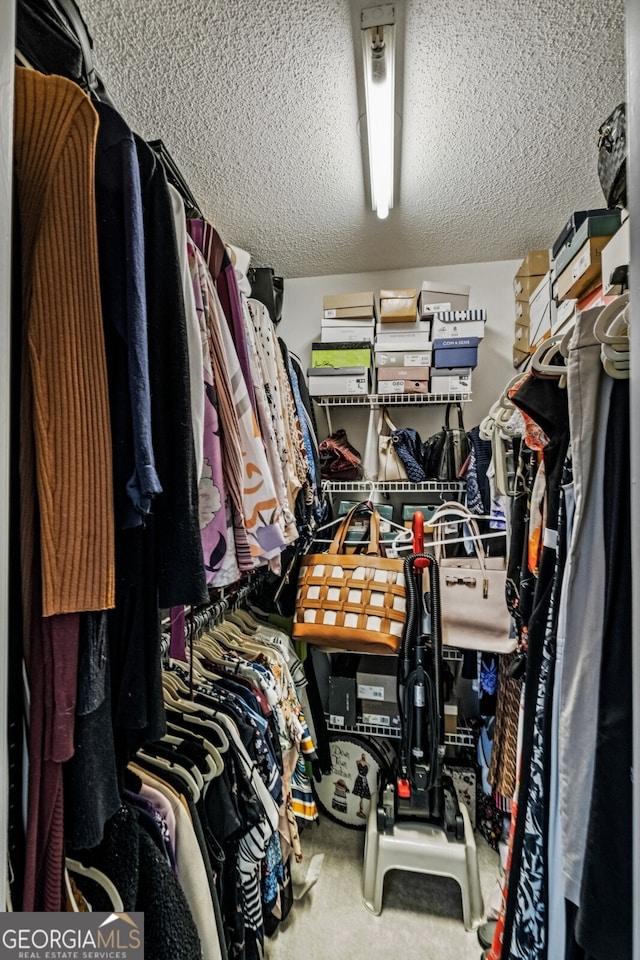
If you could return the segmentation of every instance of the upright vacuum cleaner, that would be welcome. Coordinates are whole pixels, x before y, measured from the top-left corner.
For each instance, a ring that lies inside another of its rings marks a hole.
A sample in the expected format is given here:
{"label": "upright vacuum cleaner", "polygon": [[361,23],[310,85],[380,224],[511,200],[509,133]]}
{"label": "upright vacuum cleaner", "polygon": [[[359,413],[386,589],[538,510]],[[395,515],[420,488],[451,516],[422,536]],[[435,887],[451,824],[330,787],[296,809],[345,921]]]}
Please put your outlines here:
{"label": "upright vacuum cleaner", "polygon": [[[396,822],[406,820],[420,821],[441,828],[451,842],[465,842],[464,823],[454,786],[450,777],[442,775],[445,750],[442,643],[441,630],[439,578],[437,563],[432,555],[424,553],[424,521],[422,513],[416,512],[413,522],[413,553],[405,558],[404,566],[407,612],[402,645],[398,660],[398,699],[401,721],[401,743],[398,769],[379,790],[378,832],[391,832]],[[428,589],[424,589],[424,572],[428,571]]]}

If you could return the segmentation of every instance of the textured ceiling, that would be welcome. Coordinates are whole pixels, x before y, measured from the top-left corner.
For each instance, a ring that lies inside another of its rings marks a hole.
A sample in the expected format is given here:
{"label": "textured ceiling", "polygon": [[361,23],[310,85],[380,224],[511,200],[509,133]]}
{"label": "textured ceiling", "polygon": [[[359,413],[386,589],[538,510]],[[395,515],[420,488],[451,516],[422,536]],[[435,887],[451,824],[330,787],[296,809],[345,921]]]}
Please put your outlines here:
{"label": "textured ceiling", "polygon": [[572,210],[603,205],[596,172],[597,127],[624,95],[624,0],[395,0],[404,6],[405,34],[400,195],[387,221],[379,221],[367,206],[359,135],[351,6],[347,0],[79,0],[95,44],[96,62],[111,94],[131,126],[148,139],[163,138],[204,211],[226,239],[251,251],[254,264],[269,264],[288,277],[515,258],[551,242]]}

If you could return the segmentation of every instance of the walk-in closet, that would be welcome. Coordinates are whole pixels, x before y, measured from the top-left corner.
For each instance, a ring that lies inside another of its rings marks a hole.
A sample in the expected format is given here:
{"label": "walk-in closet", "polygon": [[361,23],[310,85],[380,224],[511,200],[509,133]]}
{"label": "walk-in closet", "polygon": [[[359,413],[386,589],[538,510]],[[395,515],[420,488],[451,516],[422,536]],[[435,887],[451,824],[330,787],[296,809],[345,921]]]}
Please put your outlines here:
{"label": "walk-in closet", "polygon": [[236,0],[4,0],[0,5],[0,394],[0,855],[0,951],[1,957],[151,960],[387,960],[640,960],[640,710],[638,505],[640,346],[633,330],[640,300],[640,11],[634,2],[373,0]]}

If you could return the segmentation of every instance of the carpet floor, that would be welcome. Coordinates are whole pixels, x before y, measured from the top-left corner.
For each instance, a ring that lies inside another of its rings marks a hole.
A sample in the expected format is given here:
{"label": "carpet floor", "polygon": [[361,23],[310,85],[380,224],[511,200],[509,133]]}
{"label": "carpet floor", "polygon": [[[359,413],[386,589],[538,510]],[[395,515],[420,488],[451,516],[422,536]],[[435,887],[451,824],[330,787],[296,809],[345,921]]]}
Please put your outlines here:
{"label": "carpet floor", "polygon": [[[479,960],[482,952],[475,932],[466,932],[463,925],[460,889],[454,880],[401,871],[388,872],[385,882],[382,914],[378,917],[371,914],[364,905],[361,892],[364,845],[364,832],[348,829],[323,817],[319,825],[305,830],[302,835],[304,862],[293,867],[293,882],[303,883],[310,859],[316,854],[325,855],[318,880],[300,901],[295,902],[289,916],[267,942],[266,952],[267,960],[437,960]],[[494,888],[499,871],[499,856],[476,834],[482,888],[485,905]]]}

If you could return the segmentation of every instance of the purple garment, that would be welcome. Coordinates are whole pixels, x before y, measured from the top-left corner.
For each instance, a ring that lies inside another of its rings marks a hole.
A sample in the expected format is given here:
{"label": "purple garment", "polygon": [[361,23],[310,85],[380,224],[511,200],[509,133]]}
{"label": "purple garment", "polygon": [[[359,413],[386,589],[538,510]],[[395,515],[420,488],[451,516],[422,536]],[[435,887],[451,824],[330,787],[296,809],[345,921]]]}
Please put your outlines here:
{"label": "purple garment", "polygon": [[186,661],[185,629],[185,610],[184,606],[170,608],[170,645],[169,650],[171,658]]}
{"label": "purple garment", "polygon": [[204,257],[215,285],[225,317],[235,345],[240,365],[254,413],[257,417],[257,409],[249,358],[249,348],[243,318],[241,298],[233,266],[220,235],[211,224],[200,220],[187,220],[187,231]]}
{"label": "purple garment", "polygon": [[212,367],[208,353],[210,347],[209,343],[207,309],[205,303],[206,283],[199,270],[206,268],[199,255],[192,237],[187,237],[187,252],[203,349],[204,410],[203,465],[202,475],[199,479],[199,521],[206,580],[209,585],[224,586],[239,578],[240,574],[235,560],[235,545],[233,531],[228,518],[228,508],[222,459],[221,436],[217,406],[217,399]]}

